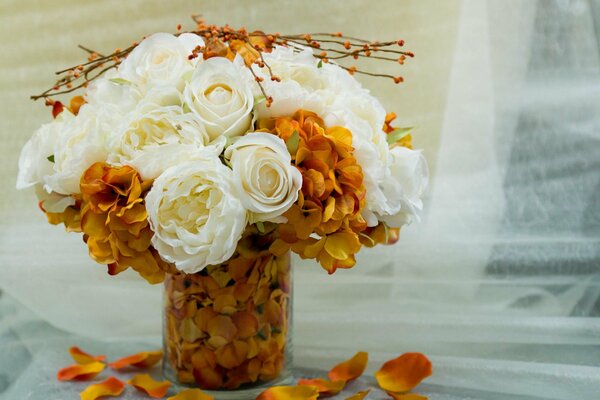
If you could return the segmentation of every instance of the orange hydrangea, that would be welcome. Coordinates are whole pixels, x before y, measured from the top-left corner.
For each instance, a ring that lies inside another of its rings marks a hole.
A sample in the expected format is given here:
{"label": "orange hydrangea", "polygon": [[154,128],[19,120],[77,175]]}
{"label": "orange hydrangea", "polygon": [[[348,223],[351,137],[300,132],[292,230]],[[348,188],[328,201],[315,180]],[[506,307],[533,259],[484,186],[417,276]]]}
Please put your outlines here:
{"label": "orange hydrangea", "polygon": [[90,256],[97,262],[108,265],[109,274],[115,275],[131,267],[150,283],[158,283],[163,281],[164,275],[172,266],[162,260],[158,254],[151,246],[152,232],[148,221],[143,195],[151,187],[151,181],[142,181],[136,170],[128,166],[113,167],[103,163],[95,163],[83,173],[80,184],[82,194],[81,211],[81,227],[84,234],[84,240],[88,245]]}
{"label": "orange hydrangea", "polygon": [[[271,132],[277,135],[287,143],[294,165],[302,172],[303,182],[298,201],[284,214],[288,222],[279,226],[280,239],[290,245],[291,249],[304,258],[316,258],[329,273],[333,273],[338,268],[349,268],[355,264],[354,254],[358,252],[361,246],[358,234],[367,228],[366,223],[362,216],[366,192],[363,182],[363,173],[353,154],[352,133],[345,128],[338,126],[326,128],[322,119],[312,112],[300,110],[291,117],[283,117],[258,121],[259,129]],[[311,236],[314,232],[318,239]]]}

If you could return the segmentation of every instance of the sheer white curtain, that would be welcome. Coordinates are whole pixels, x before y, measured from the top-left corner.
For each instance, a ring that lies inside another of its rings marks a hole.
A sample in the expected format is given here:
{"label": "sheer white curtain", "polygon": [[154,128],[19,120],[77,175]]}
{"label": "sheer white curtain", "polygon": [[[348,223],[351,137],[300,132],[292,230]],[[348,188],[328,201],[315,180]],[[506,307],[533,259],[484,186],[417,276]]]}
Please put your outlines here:
{"label": "sheer white curtain", "polygon": [[[398,245],[365,251],[360,257],[358,267],[329,277],[315,265],[298,261],[295,275],[295,355],[298,366],[324,368],[360,349],[370,351],[373,366],[406,351],[421,351],[431,356],[435,373],[428,381],[432,399],[475,390],[489,392],[489,398],[498,398],[593,399],[600,397],[600,144],[600,3],[594,0],[502,1],[464,0],[458,4],[456,41],[443,62],[449,76],[441,134],[423,223],[405,228]],[[23,240],[33,225],[23,225],[0,233],[6,251],[1,254],[2,263],[11,268],[0,269],[0,286],[60,328],[95,338],[156,337],[159,328],[160,288],[150,288],[133,277],[109,281],[88,259],[79,238],[57,235],[55,228],[35,225],[36,234],[53,238],[37,244],[38,255],[22,266],[22,253],[32,245]],[[49,256],[53,265],[78,265],[58,280],[43,271]],[[26,294],[23,276],[30,276],[37,292]]]}

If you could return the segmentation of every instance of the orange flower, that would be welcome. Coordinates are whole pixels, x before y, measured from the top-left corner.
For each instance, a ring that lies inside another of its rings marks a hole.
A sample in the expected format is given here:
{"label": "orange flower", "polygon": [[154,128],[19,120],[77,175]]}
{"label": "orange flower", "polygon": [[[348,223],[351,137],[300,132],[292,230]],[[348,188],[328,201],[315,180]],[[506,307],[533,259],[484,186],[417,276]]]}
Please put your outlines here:
{"label": "orange flower", "polygon": [[[278,232],[281,239],[303,258],[316,258],[329,273],[333,273],[337,268],[348,268],[354,265],[354,254],[359,251],[361,245],[357,234],[367,228],[366,223],[362,216],[362,211],[365,205],[366,190],[364,186],[362,169],[353,156],[352,133],[345,128],[338,126],[325,128],[323,120],[311,112],[300,110],[292,116],[258,121],[258,128],[276,134],[287,143],[294,164],[302,172],[303,182],[298,201],[283,215],[287,218],[287,223],[279,225]],[[273,250],[281,252],[284,248],[280,240]],[[312,237],[312,233],[318,235],[319,239]]]}
{"label": "orange flower", "polygon": [[81,218],[81,227],[92,258],[99,263],[108,264],[109,274],[115,275],[130,267],[135,270],[150,283],[160,283],[164,278],[164,273],[172,267],[161,259],[151,245],[152,232],[147,219],[147,214],[144,204],[143,194],[149,189],[151,182],[142,180],[137,172],[131,167],[112,167],[103,163],[95,163],[83,173],[80,185],[82,193]]}
{"label": "orange flower", "polygon": [[349,231],[341,231],[323,237],[319,239],[311,238],[298,242],[292,245],[291,249],[303,258],[317,259],[325,270],[330,274],[334,273],[339,268],[351,268],[355,263],[355,259],[354,255],[359,251],[361,244],[356,233]]}

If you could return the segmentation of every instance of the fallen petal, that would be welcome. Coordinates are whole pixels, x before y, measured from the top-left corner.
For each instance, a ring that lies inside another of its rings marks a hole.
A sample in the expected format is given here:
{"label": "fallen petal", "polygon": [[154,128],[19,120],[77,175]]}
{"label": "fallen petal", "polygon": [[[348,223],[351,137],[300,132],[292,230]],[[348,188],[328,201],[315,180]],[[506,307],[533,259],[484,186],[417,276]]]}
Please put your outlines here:
{"label": "fallen petal", "polygon": [[361,391],[345,399],[346,400],[363,400],[370,392],[370,388],[369,390],[363,391]]}
{"label": "fallen petal", "polygon": [[343,381],[348,382],[361,376],[366,368],[368,361],[368,353],[364,352],[357,352],[352,358],[337,365],[330,370],[327,377],[332,381]]}
{"label": "fallen petal", "polygon": [[139,368],[149,368],[161,361],[163,355],[162,351],[158,350],[159,351],[147,352],[142,352],[135,354],[119,359],[117,361],[108,364],[111,368],[116,369],[121,369],[126,368],[131,366]]}
{"label": "fallen petal", "polygon": [[178,393],[174,396],[167,398],[167,400],[214,400],[214,397],[211,396],[199,389],[185,389]]}
{"label": "fallen petal", "polygon": [[101,397],[108,396],[120,396],[125,388],[125,383],[114,377],[110,377],[102,382],[97,384],[93,384],[89,386],[80,393],[81,400],[95,400]]}
{"label": "fallen petal", "polygon": [[82,380],[88,380],[93,378],[105,369],[105,364],[98,361],[82,365],[78,364],[69,366],[62,369],[58,371],[57,376],[58,381]]}
{"label": "fallen petal", "polygon": [[406,353],[397,358],[384,363],[380,370],[374,373],[380,387],[388,392],[392,392],[397,394],[407,392],[416,386],[424,379],[432,374],[432,364],[426,356],[420,353]]}
{"label": "fallen petal", "polygon": [[319,395],[317,388],[310,386],[274,386],[262,392],[255,400],[316,400]]}
{"label": "fallen petal", "polygon": [[170,381],[157,381],[153,379],[150,375],[146,374],[137,374],[131,379],[127,382],[130,385],[154,398],[163,398],[166,394],[171,385]]}
{"label": "fallen petal", "polygon": [[317,378],[315,379],[302,379],[298,381],[298,385],[302,386],[306,386],[315,387],[318,391],[320,395],[334,395],[338,393],[344,389],[346,382],[342,380],[334,381],[330,381],[325,379]]}
{"label": "fallen petal", "polygon": [[74,361],[78,364],[87,364],[98,361],[105,361],[106,356],[102,355],[94,356],[87,353],[80,349],[79,347],[74,346],[69,349],[70,354]]}

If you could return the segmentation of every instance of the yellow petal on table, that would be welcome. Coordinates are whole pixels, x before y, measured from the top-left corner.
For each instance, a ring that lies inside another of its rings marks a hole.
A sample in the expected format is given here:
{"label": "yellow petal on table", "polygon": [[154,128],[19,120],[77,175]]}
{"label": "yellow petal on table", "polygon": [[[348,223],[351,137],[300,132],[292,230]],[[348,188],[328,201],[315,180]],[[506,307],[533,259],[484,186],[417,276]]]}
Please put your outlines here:
{"label": "yellow petal on table", "polygon": [[375,373],[375,377],[380,387],[388,392],[392,392],[397,394],[407,392],[416,386],[424,379],[432,374],[432,364],[426,356],[420,353],[406,353],[397,358],[384,363],[382,367]]}
{"label": "yellow petal on table", "polygon": [[57,376],[58,381],[82,380],[88,380],[93,378],[105,369],[105,364],[101,362],[96,362],[81,365],[77,364],[66,367],[58,371]]}
{"label": "yellow petal on table", "polygon": [[328,378],[333,381],[342,380],[347,382],[355,379],[362,375],[367,366],[368,360],[368,353],[364,352],[357,352],[352,358],[337,365],[330,370],[328,374]]}
{"label": "yellow petal on table", "polygon": [[214,397],[211,396],[199,389],[185,389],[178,393],[174,396],[167,398],[167,400],[214,400]]}
{"label": "yellow petal on table", "polygon": [[314,379],[301,379],[298,381],[298,385],[303,386],[315,387],[319,393],[319,395],[334,395],[340,392],[344,389],[346,382],[342,380],[334,381],[330,381],[325,379],[318,378]]}
{"label": "yellow petal on table", "polygon": [[394,400],[428,400],[428,397],[419,394],[413,393],[401,393],[399,394],[391,392],[387,392],[387,394],[391,396]]}
{"label": "yellow petal on table", "polygon": [[89,386],[80,393],[81,400],[95,400],[102,397],[109,396],[114,396],[112,397],[120,396],[125,388],[125,383],[116,378],[111,377],[98,384],[93,384]]}
{"label": "yellow petal on table", "polygon": [[163,398],[166,394],[171,385],[170,381],[157,381],[153,379],[150,375],[146,374],[137,374],[131,379],[127,382],[130,385],[154,398]]}
{"label": "yellow petal on table", "polygon": [[357,393],[351,396],[346,398],[345,400],[363,400],[370,392],[370,388],[369,390],[357,392]]}
{"label": "yellow petal on table", "polygon": [[145,368],[149,368],[161,361],[163,355],[162,351],[158,350],[159,351],[146,352],[142,352],[127,356],[116,361],[108,364],[111,368],[116,369],[121,369],[129,367]]}
{"label": "yellow petal on table", "polygon": [[76,346],[72,346],[69,350],[70,355],[77,364],[88,364],[94,362],[98,362],[105,361],[105,355],[100,355],[94,356],[87,353],[82,350]]}
{"label": "yellow petal on table", "polygon": [[274,386],[262,392],[255,400],[316,400],[319,395],[317,388],[310,386]]}

